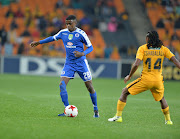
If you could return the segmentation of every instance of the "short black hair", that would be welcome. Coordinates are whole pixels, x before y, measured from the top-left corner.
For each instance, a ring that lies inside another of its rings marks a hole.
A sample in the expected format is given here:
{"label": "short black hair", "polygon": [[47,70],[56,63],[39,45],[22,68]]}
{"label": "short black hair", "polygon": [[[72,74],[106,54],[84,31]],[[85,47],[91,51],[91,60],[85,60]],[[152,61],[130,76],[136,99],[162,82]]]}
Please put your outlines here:
{"label": "short black hair", "polygon": [[76,20],[76,16],[74,15],[70,15],[65,19],[68,20]]}
{"label": "short black hair", "polygon": [[157,32],[155,31],[149,31],[146,36],[147,37],[149,38],[147,44],[148,49],[151,47],[156,48],[160,48],[163,44],[161,40],[159,40],[159,36]]}

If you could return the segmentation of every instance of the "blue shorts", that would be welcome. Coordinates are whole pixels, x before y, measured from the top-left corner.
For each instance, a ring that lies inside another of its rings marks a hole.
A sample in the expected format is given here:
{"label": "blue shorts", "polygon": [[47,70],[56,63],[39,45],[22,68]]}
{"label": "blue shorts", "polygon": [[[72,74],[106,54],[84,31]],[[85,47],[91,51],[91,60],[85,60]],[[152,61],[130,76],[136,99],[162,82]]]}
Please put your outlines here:
{"label": "blue shorts", "polygon": [[91,80],[92,80],[92,76],[90,71],[88,63],[86,59],[83,59],[85,60],[75,63],[65,63],[63,69],[61,73],[61,77],[65,77],[73,79],[75,74],[75,72],[77,72],[84,82]]}

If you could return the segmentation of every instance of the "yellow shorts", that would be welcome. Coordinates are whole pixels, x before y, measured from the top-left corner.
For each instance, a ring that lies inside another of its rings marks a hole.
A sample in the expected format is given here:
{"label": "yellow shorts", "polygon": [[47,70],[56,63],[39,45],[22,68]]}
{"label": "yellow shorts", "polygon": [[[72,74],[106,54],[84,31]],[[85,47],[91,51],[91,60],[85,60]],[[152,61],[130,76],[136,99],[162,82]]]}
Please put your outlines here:
{"label": "yellow shorts", "polygon": [[126,86],[128,88],[128,92],[132,95],[134,95],[138,94],[147,90],[150,90],[151,91],[153,96],[156,101],[160,101],[163,98],[164,94],[164,86],[163,82],[165,81],[148,81],[141,78],[139,78],[130,83]]}

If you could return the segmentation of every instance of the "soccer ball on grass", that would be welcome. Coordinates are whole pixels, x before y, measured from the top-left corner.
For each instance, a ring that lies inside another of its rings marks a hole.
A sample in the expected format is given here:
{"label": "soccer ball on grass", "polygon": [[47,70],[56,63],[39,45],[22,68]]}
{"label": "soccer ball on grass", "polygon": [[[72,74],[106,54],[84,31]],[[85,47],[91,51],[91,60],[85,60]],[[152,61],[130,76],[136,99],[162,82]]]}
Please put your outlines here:
{"label": "soccer ball on grass", "polygon": [[72,105],[69,105],[65,108],[64,113],[67,117],[76,117],[78,114],[78,110],[76,106]]}

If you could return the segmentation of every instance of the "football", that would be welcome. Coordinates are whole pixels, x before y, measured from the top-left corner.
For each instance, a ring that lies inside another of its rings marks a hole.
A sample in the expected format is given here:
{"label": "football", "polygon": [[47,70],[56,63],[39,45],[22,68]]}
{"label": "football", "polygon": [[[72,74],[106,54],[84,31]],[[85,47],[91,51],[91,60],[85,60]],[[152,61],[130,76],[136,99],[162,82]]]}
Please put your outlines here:
{"label": "football", "polygon": [[64,113],[67,117],[76,117],[78,114],[78,110],[76,106],[72,105],[69,105],[65,108]]}

